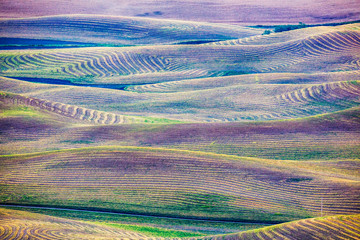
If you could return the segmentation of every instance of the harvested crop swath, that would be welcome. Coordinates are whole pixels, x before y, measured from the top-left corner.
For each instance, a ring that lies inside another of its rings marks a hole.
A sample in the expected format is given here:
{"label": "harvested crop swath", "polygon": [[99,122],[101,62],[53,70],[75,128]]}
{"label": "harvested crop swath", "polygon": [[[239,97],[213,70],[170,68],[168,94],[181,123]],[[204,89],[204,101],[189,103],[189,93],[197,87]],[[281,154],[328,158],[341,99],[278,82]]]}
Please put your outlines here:
{"label": "harvested crop swath", "polygon": [[[86,80],[85,83],[89,83],[97,79],[104,79],[111,84],[111,79],[114,79],[115,83],[122,84],[118,77],[135,76],[139,76],[146,79],[147,74],[160,74],[156,77],[167,74],[171,77],[179,79],[184,78],[194,78],[203,76],[207,74],[207,70],[190,68],[186,66],[179,60],[174,60],[167,56],[159,56],[158,50],[150,48],[144,50],[141,48],[85,48],[84,49],[36,50],[21,53],[11,52],[4,53],[0,58],[2,61],[1,70],[2,74],[33,77],[35,73],[39,76],[43,76],[47,78],[75,79],[79,82]],[[170,51],[176,49],[174,46]],[[124,81],[129,79],[120,79]]]}
{"label": "harvested crop swath", "polygon": [[260,72],[268,72],[283,71],[290,68],[294,65],[311,61],[323,61],[317,57],[324,57],[338,53],[345,54],[349,54],[349,50],[353,52],[349,55],[356,55],[356,57],[350,60],[352,68],[342,66],[341,70],[351,70],[358,69],[357,65],[360,42],[360,34],[358,30],[351,27],[352,25],[343,27],[331,28],[318,27],[320,28],[305,29],[268,35],[266,36],[256,36],[242,39],[219,42],[208,44],[218,46],[226,45],[234,47],[236,46],[252,48],[257,47],[260,51],[267,50],[262,54],[260,54],[260,59],[263,59],[269,67],[260,68]]}
{"label": "harvested crop swath", "polygon": [[[92,148],[25,155],[1,157],[1,180],[3,187],[1,196],[2,202],[10,203],[67,206],[111,209],[119,211],[179,216],[262,221],[261,220],[283,221],[311,216],[319,216],[322,208],[326,215],[359,213],[360,197],[359,181],[345,179],[304,171],[299,168],[294,171],[294,165],[278,164],[274,161],[193,152],[147,148],[110,148]],[[323,197],[323,206],[320,205]]]}
{"label": "harvested crop swath", "polygon": [[159,58],[128,52],[119,52],[108,50],[108,49],[101,51],[95,49],[92,51],[85,51],[79,50],[76,52],[70,51],[47,52],[28,54],[16,54],[7,57],[3,57],[4,64],[2,67],[5,73],[8,69],[29,70],[35,70],[45,68],[56,68],[55,72],[70,76],[80,77],[89,75],[103,77],[117,75],[127,75],[154,72],[166,69],[168,64],[166,60]]}
{"label": "harvested crop swath", "polygon": [[[344,82],[330,83],[319,85],[315,85],[298,90],[290,92],[276,96],[279,100],[283,104],[287,106],[287,110],[289,113],[292,105],[296,105],[301,106],[303,115],[309,114],[313,115],[325,112],[326,111],[333,111],[340,110],[353,107],[359,105],[360,101],[360,85],[358,81],[354,81],[350,82]],[[293,110],[295,114],[299,109],[294,108]]]}
{"label": "harvested crop swath", "polygon": [[343,51],[354,48],[360,48],[360,35],[358,31],[345,31],[343,32],[333,32],[326,34],[316,36],[303,40],[302,42],[306,47],[304,48],[306,55],[320,55],[332,52],[338,52]]}
{"label": "harvested crop swath", "polygon": [[255,230],[248,231],[236,234],[214,236],[212,237],[196,238],[196,239],[219,240],[239,240],[252,239],[256,240],[273,239],[302,239],[313,240],[340,239],[355,240],[360,239],[360,215],[343,215],[341,216],[335,216],[320,218],[307,219],[264,228]]}
{"label": "harvested crop swath", "polygon": [[35,239],[82,239],[142,239],[147,238],[145,235],[138,233],[100,225],[79,221],[70,220],[62,218],[52,217],[44,215],[14,210],[4,209],[0,209],[0,239],[6,240]]}
{"label": "harvested crop swath", "polygon": [[0,100],[6,104],[26,105],[41,109],[67,117],[97,124],[116,124],[129,123],[142,120],[125,116],[89,109],[84,108],[66,104],[55,102],[29,97],[13,94],[2,93],[0,96]]}

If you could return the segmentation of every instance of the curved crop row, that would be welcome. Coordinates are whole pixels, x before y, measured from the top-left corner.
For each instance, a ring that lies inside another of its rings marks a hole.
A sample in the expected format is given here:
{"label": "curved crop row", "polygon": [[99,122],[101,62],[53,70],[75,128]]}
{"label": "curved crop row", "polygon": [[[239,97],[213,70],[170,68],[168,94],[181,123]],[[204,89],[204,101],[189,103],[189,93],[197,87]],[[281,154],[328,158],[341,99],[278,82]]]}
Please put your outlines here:
{"label": "curved crop row", "polygon": [[[319,215],[322,209],[325,214],[345,214],[358,213],[360,204],[359,196],[359,187],[357,183],[344,183],[328,180],[324,177],[310,176],[303,173],[293,173],[289,167],[279,170],[274,166],[242,158],[225,157],[224,155],[209,155],[176,151],[124,148],[94,149],[57,152],[37,156],[3,157],[1,163],[2,174],[1,180],[6,186],[1,194],[11,202],[22,203],[55,204],[71,202],[73,206],[108,208],[119,210],[163,214],[179,214],[187,216],[214,217],[260,220],[265,215],[279,220],[290,219],[308,214]],[[41,194],[41,199],[34,198],[29,202],[11,197],[15,192],[27,195]],[[274,216],[275,213],[280,213],[278,217]],[[323,206],[320,205],[323,197]]]}
{"label": "curved crop row", "polygon": [[[259,66],[259,72],[273,72],[277,70],[284,69],[296,64],[312,61],[316,57],[321,57],[325,55],[334,54],[341,52],[358,51],[360,44],[360,32],[355,30],[344,28],[313,28],[315,29],[310,29],[273,34],[265,36],[258,36],[241,39],[219,42],[208,44],[215,46],[237,46],[242,47],[257,48],[263,53],[259,55],[260,59],[264,59],[267,64],[263,67]],[[357,70],[358,68],[356,62],[351,65],[350,70]]]}
{"label": "curved crop row", "polygon": [[5,73],[10,70],[27,70],[50,69],[54,73],[58,73],[70,76],[80,77],[85,76],[109,77],[119,75],[128,75],[146,73],[150,73],[167,70],[169,65],[169,61],[163,58],[145,55],[137,53],[127,52],[107,51],[109,50],[100,51],[96,51],[82,52],[83,51],[73,52],[62,51],[56,52],[40,52],[19,54],[15,54],[1,57],[2,62],[3,60],[2,71]]}
{"label": "curved crop row", "polygon": [[314,36],[303,40],[302,43],[305,47],[303,48],[306,55],[321,55],[325,53],[343,51],[349,49],[356,48],[360,48],[360,33],[357,31],[344,31],[342,32],[332,32],[325,34]]}
{"label": "curved crop row", "polygon": [[97,124],[119,124],[135,122],[141,121],[141,118],[137,119],[121,115],[94,110],[76,106],[74,105],[70,105],[36,98],[13,94],[2,93],[0,96],[0,101],[7,103],[21,105],[25,105],[30,106],[41,109],[67,117],[75,119],[89,122]]}
{"label": "curved crop row", "polygon": [[273,226],[260,229],[247,231],[242,233],[200,238],[200,239],[215,240],[244,240],[246,239],[261,240],[294,239],[320,240],[331,239],[338,239],[355,240],[360,239],[360,215],[345,215],[341,216],[335,216],[320,218],[306,219],[288,223]]}
{"label": "curved crop row", "polygon": [[343,108],[347,108],[352,107],[360,103],[360,85],[358,81],[354,82],[343,82],[327,83],[320,85],[315,85],[295,91],[280,95],[276,96],[278,99],[287,103],[296,104],[307,104],[311,103],[314,104],[318,103],[323,105],[327,103],[334,106],[336,105]]}
{"label": "curved crop row", "polygon": [[4,209],[0,209],[1,218],[0,221],[0,239],[5,240],[36,239],[46,239],[50,240],[55,239],[61,240],[62,239],[143,239],[147,238],[145,235],[138,233],[100,225],[65,219],[63,218],[51,217],[44,215],[13,210]]}

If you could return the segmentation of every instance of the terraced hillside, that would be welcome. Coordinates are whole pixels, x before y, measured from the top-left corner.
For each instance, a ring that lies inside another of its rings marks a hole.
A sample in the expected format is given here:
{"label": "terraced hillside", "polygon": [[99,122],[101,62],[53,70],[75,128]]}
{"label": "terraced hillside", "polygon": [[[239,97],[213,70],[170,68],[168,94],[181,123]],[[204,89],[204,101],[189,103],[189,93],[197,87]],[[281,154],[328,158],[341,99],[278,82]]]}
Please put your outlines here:
{"label": "terraced hillside", "polygon": [[200,238],[203,239],[229,239],[233,240],[248,239],[303,239],[342,239],[355,240],[360,238],[360,215],[346,215],[344,216],[336,216],[321,218],[309,219],[273,226],[253,231],[249,231],[237,234]]}

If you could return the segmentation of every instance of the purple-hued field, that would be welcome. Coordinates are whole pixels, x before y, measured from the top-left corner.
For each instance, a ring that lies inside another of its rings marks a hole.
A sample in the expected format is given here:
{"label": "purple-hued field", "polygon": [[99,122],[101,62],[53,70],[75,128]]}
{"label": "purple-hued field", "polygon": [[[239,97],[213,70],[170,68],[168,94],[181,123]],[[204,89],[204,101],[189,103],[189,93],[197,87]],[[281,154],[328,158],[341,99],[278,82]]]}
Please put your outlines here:
{"label": "purple-hued field", "polygon": [[163,0],[140,0],[136,1],[124,0],[108,0],[104,1],[98,0],[91,1],[90,5],[88,1],[80,0],[61,1],[57,0],[50,1],[42,0],[35,1],[7,0],[2,0],[2,6],[1,17],[10,18],[66,14],[96,14],[109,15],[132,16],[166,19],[173,19],[212,22],[228,23],[245,25],[268,24],[283,24],[303,22],[309,23],[321,23],[358,20],[359,15],[360,3],[355,0],[334,0],[322,1],[304,0],[287,1],[275,0],[244,0],[240,1],[232,0],[219,1],[213,0],[201,1],[185,0],[177,0],[173,1]]}
{"label": "purple-hued field", "polygon": [[[0,20],[0,206],[0,239],[7,239],[244,239],[360,239],[360,30],[358,1],[323,1],[297,0],[284,3],[280,1],[198,1],[93,1],[89,4],[84,1],[6,1],[1,1]],[[272,25],[264,28],[255,24]]]}

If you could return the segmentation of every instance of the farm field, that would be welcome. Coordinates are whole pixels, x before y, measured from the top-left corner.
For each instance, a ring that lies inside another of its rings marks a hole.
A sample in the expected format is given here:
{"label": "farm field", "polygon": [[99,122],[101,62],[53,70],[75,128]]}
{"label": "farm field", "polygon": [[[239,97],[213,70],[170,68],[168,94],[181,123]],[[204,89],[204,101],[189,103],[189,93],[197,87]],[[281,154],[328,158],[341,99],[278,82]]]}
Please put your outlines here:
{"label": "farm field", "polygon": [[338,239],[359,239],[360,189],[360,23],[312,27],[263,35],[263,29],[235,25],[150,18],[77,14],[50,16],[0,19],[0,206],[0,239],[38,238],[71,239]]}
{"label": "farm field", "polygon": [[358,20],[359,1],[343,0],[340,2],[336,0],[329,0],[325,2],[318,2],[310,0],[285,1],[277,0],[270,1],[258,0],[244,0],[240,2],[232,0],[224,0],[220,2],[215,0],[176,0],[171,2],[164,0],[140,0],[136,1],[124,0],[119,1],[113,0],[107,0],[105,3],[99,0],[94,0],[90,5],[88,1],[82,0],[70,0],[66,2],[55,0],[51,3],[45,0],[30,1],[24,2],[20,0],[3,0],[4,9],[0,13],[0,17],[11,18],[20,18],[34,16],[86,13],[92,14],[113,15],[139,17],[147,18],[188,20],[206,22],[228,23],[245,25],[268,24],[285,24],[302,22],[311,23],[341,22],[354,20]]}
{"label": "farm field", "polygon": [[[324,236],[335,238],[358,239],[360,233],[358,228],[359,224],[359,215],[339,215],[330,217],[306,219],[283,224],[260,228],[256,230],[248,230],[237,234],[215,235],[207,237],[201,237],[201,233],[194,237],[189,237],[191,233],[183,231],[172,231],[151,227],[145,227],[111,223],[105,223],[100,221],[92,222],[81,220],[71,220],[62,218],[52,217],[40,214],[14,210],[1,209],[1,217],[0,235],[2,239],[31,237],[51,239],[89,239],[95,237],[98,239],[121,239],[125,238],[129,239],[134,238],[149,239],[168,239],[155,236],[159,233],[170,236],[173,235],[184,236],[189,235],[183,239],[259,239],[268,238],[275,239],[294,238],[292,237],[311,239],[320,239]],[[141,234],[134,232],[128,229],[136,229],[146,233]],[[91,232],[85,230],[91,227]]]}

